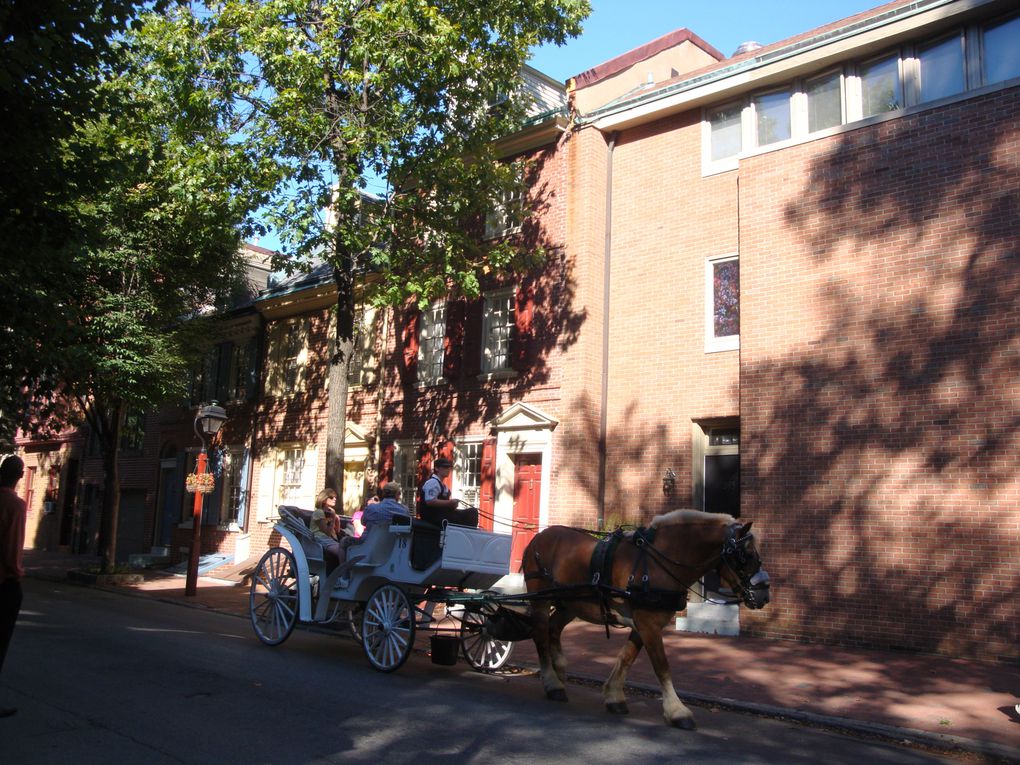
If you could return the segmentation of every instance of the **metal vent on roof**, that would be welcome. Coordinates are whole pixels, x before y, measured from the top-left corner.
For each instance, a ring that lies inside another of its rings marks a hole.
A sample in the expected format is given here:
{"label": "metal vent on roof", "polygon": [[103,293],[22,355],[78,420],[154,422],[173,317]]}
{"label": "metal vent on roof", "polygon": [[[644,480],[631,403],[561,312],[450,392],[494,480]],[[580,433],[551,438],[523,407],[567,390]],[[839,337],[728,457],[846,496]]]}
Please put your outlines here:
{"label": "metal vent on roof", "polygon": [[755,41],[746,41],[739,45],[733,54],[733,56],[737,56],[763,48],[763,45]]}

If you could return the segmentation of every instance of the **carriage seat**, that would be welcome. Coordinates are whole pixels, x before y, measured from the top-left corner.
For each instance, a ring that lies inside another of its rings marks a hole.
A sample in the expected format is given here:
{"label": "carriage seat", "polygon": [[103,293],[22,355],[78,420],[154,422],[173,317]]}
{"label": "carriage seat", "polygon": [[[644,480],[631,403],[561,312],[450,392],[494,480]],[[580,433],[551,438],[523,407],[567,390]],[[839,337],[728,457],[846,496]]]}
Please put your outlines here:
{"label": "carriage seat", "polygon": [[[284,523],[298,538],[306,558],[311,563],[324,563],[322,543],[313,536],[310,526],[312,511],[294,506],[280,505],[278,509],[279,516]],[[344,529],[351,523],[351,519],[341,515],[341,524]]]}
{"label": "carriage seat", "polygon": [[441,538],[442,528],[432,523],[419,519],[412,519],[411,524],[411,538],[410,561],[412,569],[421,571],[427,569],[435,563],[441,556]]}

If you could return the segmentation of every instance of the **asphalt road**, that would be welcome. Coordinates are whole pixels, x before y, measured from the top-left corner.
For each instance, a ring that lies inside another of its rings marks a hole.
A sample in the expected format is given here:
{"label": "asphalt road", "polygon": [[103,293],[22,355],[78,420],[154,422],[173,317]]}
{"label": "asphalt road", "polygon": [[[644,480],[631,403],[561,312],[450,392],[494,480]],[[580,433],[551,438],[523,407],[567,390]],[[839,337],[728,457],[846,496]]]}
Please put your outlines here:
{"label": "asphalt road", "polygon": [[702,708],[696,710],[700,730],[686,733],[662,724],[658,698],[632,698],[630,716],[618,717],[604,713],[598,689],[572,685],[567,705],[545,701],[537,678],[484,676],[469,670],[463,662],[452,668],[434,665],[417,653],[398,671],[387,676],[370,669],[359,645],[349,638],[299,630],[283,645],[270,649],[256,640],[247,622],[236,617],[93,589],[28,580],[24,606],[0,684],[0,703],[19,706],[18,715],[0,721],[0,763],[14,765],[212,763],[216,765],[286,763],[501,763],[683,763],[772,764],[949,763],[957,760],[772,719]]}

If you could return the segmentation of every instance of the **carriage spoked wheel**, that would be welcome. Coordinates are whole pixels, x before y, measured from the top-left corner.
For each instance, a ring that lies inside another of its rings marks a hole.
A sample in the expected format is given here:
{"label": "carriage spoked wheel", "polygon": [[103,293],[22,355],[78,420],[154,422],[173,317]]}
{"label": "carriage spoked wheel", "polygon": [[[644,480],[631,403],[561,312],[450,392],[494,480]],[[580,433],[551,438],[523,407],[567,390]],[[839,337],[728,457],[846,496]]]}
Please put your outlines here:
{"label": "carriage spoked wheel", "polygon": [[469,664],[475,669],[482,672],[495,672],[502,668],[509,659],[513,650],[513,642],[495,639],[486,634],[483,629],[487,616],[480,611],[465,608],[461,618],[460,637],[463,655]]}
{"label": "carriage spoked wheel", "polygon": [[414,644],[415,628],[415,610],[404,591],[394,584],[384,584],[374,591],[365,606],[361,624],[361,641],[367,657],[374,668],[383,672],[391,672],[402,666],[410,654]]}
{"label": "carriage spoked wheel", "polygon": [[298,613],[298,603],[296,565],[292,552],[278,547],[269,550],[261,559],[252,578],[249,603],[252,626],[259,639],[268,645],[278,645],[288,638],[296,625]]}

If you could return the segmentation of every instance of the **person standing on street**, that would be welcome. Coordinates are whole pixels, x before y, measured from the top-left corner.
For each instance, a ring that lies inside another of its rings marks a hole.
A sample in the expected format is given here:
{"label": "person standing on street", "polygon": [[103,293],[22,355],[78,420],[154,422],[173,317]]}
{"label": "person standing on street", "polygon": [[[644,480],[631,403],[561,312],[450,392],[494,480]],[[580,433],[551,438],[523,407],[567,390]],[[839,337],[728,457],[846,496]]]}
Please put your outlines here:
{"label": "person standing on street", "polygon": [[[24,463],[18,456],[8,456],[0,465],[0,670],[1,672],[21,606],[23,597],[21,582],[24,575],[23,558],[27,508],[25,501],[14,491],[24,472]],[[0,707],[0,718],[13,716],[17,710],[12,707]]]}

